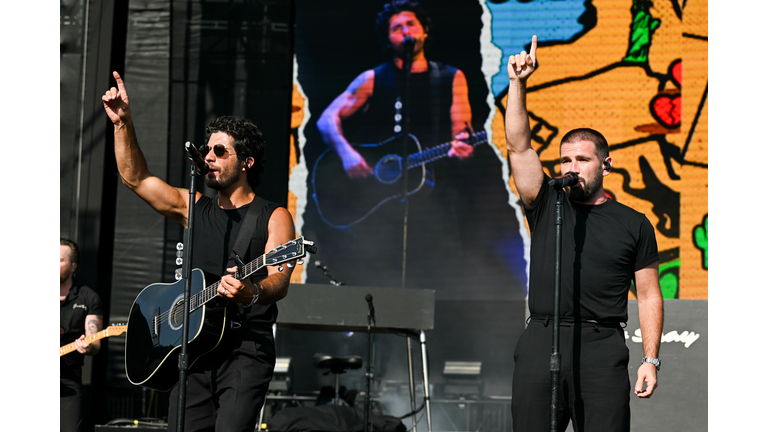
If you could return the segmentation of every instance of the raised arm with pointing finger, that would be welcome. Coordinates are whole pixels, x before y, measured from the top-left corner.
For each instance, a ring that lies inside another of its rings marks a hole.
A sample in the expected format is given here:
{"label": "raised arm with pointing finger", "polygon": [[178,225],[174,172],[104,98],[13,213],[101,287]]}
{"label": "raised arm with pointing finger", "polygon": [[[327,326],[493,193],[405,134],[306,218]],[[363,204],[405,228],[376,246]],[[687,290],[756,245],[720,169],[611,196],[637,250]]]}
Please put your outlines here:
{"label": "raised arm with pointing finger", "polygon": [[535,70],[537,66],[536,60],[537,36],[533,35],[530,54],[523,51],[519,54],[510,56],[507,67],[510,80],[505,118],[506,138],[511,170],[514,181],[521,198],[526,205],[530,205],[536,197],[543,179],[542,165],[536,152],[531,145],[531,132],[526,104],[526,86],[527,80]]}
{"label": "raised arm with pointing finger", "polygon": [[[117,84],[117,88],[113,87],[108,90],[102,98],[105,111],[114,126],[114,141],[116,162],[123,183],[143,199],[153,208],[160,213],[180,223],[186,228],[188,205],[187,190],[174,188],[150,173],[145,159],[139,147],[131,116],[130,105],[125,85],[118,72],[112,72]],[[198,193],[198,199],[202,194]]]}

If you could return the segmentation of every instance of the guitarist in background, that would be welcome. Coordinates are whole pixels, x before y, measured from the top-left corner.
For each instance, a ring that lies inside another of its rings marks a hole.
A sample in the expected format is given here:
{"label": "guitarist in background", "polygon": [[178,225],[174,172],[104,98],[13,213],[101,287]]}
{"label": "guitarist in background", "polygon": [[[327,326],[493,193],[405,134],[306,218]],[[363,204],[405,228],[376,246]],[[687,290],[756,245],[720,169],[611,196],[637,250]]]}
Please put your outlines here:
{"label": "guitarist in background", "polygon": [[[216,348],[196,361],[189,370],[185,412],[185,431],[219,430],[253,432],[274,370],[275,352],[272,328],[278,314],[276,302],[286,296],[292,269],[288,266],[280,273],[274,265],[262,269],[241,282],[233,276],[238,267],[228,260],[249,206],[259,206],[248,252],[238,251],[245,263],[295,238],[294,220],[286,209],[255,196],[254,190],[260,182],[263,170],[265,143],[256,125],[246,119],[226,116],[213,120],[206,129],[206,144],[200,148],[210,169],[205,179],[207,186],[219,192],[210,198],[196,193],[194,238],[195,250],[191,266],[216,275],[224,275],[217,290],[229,317],[234,317]],[[150,173],[137,141],[125,85],[119,74],[114,72],[117,88],[113,87],[102,97],[104,108],[114,127],[116,163],[123,183],[161,214],[187,227],[189,190],[172,187]],[[176,430],[177,386],[170,394],[169,431]]]}
{"label": "guitarist in background", "polygon": [[74,275],[79,263],[80,254],[76,242],[60,237],[60,346],[74,342],[77,352],[60,357],[60,430],[68,432],[82,431],[82,416],[81,403],[82,393],[81,378],[84,355],[95,356],[99,351],[101,343],[97,340],[90,344],[85,342],[85,337],[99,332],[102,328],[103,311],[101,301],[97,293],[88,287],[77,284]]}

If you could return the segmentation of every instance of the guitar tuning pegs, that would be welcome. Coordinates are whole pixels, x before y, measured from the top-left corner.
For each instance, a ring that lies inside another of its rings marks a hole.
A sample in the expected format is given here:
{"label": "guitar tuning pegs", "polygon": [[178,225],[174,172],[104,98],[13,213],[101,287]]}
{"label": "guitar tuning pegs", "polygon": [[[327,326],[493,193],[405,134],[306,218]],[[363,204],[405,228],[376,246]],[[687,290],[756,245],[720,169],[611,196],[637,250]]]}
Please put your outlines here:
{"label": "guitar tuning pegs", "polygon": [[304,263],[304,261],[302,260],[298,260],[297,263],[299,265],[303,265]]}
{"label": "guitar tuning pegs", "polygon": [[292,268],[294,267],[294,264],[290,263],[287,263],[287,267]]}
{"label": "guitar tuning pegs", "polygon": [[284,268],[281,264],[278,268],[278,271],[281,272],[285,269]]}

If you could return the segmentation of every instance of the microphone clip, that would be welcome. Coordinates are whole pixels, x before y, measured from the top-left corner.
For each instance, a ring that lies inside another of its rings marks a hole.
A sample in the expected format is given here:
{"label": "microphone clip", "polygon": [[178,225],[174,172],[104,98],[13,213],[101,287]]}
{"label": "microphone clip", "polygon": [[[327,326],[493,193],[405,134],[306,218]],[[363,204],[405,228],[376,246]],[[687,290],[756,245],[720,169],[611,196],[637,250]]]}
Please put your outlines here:
{"label": "microphone clip", "polygon": [[316,262],[315,260],[315,266],[321,270],[324,276],[328,277],[331,284],[336,286],[340,286],[344,285],[344,281],[339,281],[334,278],[327,266],[323,265],[321,261],[317,260]]}
{"label": "microphone clip", "polygon": [[[185,150],[187,151],[189,159],[192,161],[196,168],[197,173],[200,175],[204,175],[208,173],[210,169],[208,165],[205,161],[203,157],[191,142],[185,142]],[[193,176],[195,171],[193,170]]]}

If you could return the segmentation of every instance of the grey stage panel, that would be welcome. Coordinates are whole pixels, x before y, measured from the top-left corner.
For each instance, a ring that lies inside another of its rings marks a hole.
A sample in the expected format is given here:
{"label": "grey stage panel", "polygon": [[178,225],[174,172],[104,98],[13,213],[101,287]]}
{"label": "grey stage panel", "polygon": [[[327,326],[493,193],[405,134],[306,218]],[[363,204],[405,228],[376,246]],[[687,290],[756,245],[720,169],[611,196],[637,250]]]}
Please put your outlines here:
{"label": "grey stage panel", "polygon": [[[632,412],[631,425],[633,432],[654,431],[706,431],[708,423],[708,300],[666,300],[664,304],[665,310],[665,319],[660,350],[661,368],[658,374],[658,387],[650,399],[641,399],[631,395],[631,408]],[[628,307],[629,317],[625,335],[631,358],[629,372],[632,389],[637,379],[637,369],[643,356],[642,345],[639,339],[639,327],[637,301],[631,300]]]}
{"label": "grey stage panel", "polygon": [[368,321],[368,306],[365,295],[370,294],[374,305],[377,331],[385,331],[394,329],[405,330],[430,330],[434,328],[435,290],[408,289],[350,286],[337,286],[329,284],[291,284],[287,296],[278,303],[279,311],[277,322],[278,327],[290,329],[305,329],[335,331],[363,331],[367,329]]}

